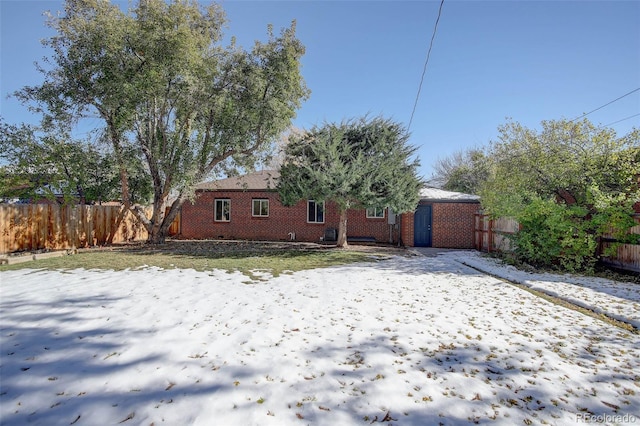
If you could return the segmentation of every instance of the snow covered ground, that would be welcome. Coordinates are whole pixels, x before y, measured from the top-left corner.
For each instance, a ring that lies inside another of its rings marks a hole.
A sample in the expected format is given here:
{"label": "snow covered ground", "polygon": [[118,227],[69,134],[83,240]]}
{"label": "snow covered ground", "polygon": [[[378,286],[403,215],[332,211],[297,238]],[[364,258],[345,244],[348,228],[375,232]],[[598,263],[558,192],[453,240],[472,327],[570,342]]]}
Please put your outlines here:
{"label": "snow covered ground", "polygon": [[622,283],[600,278],[544,273],[530,273],[518,270],[512,266],[504,265],[499,259],[485,257],[476,252],[472,253],[454,252],[445,254],[456,258],[462,263],[489,273],[563,299],[577,305],[631,324],[636,328],[640,328],[640,285],[629,283]]}
{"label": "snow covered ground", "polygon": [[542,424],[561,425],[587,423],[640,424],[640,336],[550,303],[505,282],[465,266],[461,262],[568,297],[587,305],[592,304],[636,324],[640,321],[638,286],[578,277],[524,274],[471,252],[454,252],[436,257],[393,258],[383,261],[300,272],[246,284],[247,277],[237,273],[150,269],[122,272],[25,270],[0,273],[0,423],[4,425],[42,424],[47,425],[352,425],[369,424],[420,425],[496,424],[503,425]]}

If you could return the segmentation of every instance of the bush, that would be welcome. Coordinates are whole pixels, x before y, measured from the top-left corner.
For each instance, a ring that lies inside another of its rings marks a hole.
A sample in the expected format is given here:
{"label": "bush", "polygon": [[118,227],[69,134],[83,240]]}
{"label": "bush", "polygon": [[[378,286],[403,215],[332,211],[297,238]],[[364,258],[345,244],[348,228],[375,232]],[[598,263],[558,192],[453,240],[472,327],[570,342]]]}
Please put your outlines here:
{"label": "bush", "polygon": [[[500,127],[498,140],[493,142],[487,156],[491,159],[490,172],[480,191],[483,208],[494,217],[512,217],[520,222],[522,229],[513,239],[517,247],[516,257],[523,261],[570,271],[592,270],[596,261],[596,250],[600,236],[612,237],[619,243],[637,241],[638,237],[629,233],[629,228],[634,225],[632,204],[640,199],[638,180],[640,173],[640,129],[634,129],[620,138],[613,129],[595,126],[585,118],[581,121],[561,119],[542,122],[538,129],[531,129],[512,121]],[[618,249],[615,245],[609,249],[611,253]]]}
{"label": "bush", "polygon": [[576,206],[569,206],[565,204],[558,204],[555,200],[536,198],[521,210],[517,218],[521,226],[520,231],[513,236],[515,247],[515,256],[520,261],[534,264],[540,266],[560,268],[572,272],[581,270],[592,271],[597,259],[596,255],[597,241],[592,231],[593,225],[588,218],[586,209]]}

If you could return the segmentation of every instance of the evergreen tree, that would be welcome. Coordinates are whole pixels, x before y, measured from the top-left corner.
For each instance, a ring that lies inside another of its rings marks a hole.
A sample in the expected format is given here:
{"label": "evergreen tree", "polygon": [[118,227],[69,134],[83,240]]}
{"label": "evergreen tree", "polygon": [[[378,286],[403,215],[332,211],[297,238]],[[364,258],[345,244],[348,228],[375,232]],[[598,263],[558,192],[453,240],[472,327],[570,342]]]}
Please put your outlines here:
{"label": "evergreen tree", "polygon": [[353,208],[390,208],[399,213],[414,210],[417,205],[422,181],[417,175],[418,161],[414,157],[416,149],[408,145],[408,134],[402,125],[380,117],[369,119],[365,117],[339,123],[325,123],[299,135],[294,134],[285,150],[285,158],[278,186],[280,197],[285,205],[292,205],[303,199],[312,199],[319,202],[330,200],[338,205],[340,216],[337,247],[347,247],[347,210]]}

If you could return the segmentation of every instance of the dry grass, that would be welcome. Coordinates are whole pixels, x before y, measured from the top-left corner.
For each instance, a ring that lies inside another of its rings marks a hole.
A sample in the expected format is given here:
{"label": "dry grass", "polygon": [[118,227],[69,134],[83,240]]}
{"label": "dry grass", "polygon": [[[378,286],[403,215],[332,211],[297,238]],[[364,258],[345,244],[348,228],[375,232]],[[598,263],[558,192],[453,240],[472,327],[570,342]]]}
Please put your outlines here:
{"label": "dry grass", "polygon": [[170,241],[161,245],[134,244],[116,245],[109,247],[79,250],[78,254],[9,265],[0,266],[0,271],[23,269],[71,270],[80,268],[92,270],[131,270],[149,267],[156,267],[164,269],[194,269],[200,271],[217,269],[229,271],[239,271],[251,277],[255,277],[252,271],[264,271],[275,277],[283,273],[350,263],[383,259],[392,254],[406,254],[405,250],[389,247],[367,246],[353,246],[346,250],[324,245],[299,243],[232,241]]}

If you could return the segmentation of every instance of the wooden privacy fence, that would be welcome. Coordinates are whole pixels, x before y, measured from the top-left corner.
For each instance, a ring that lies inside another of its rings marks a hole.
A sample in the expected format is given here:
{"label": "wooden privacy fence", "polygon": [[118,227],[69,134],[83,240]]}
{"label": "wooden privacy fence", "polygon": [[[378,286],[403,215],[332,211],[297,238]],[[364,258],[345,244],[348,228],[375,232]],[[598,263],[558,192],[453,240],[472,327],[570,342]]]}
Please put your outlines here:
{"label": "wooden privacy fence", "polygon": [[[493,252],[500,251],[507,252],[511,250],[511,241],[508,236],[517,232],[520,228],[519,224],[516,220],[507,218],[491,219],[487,216],[480,213],[475,214],[475,245],[477,250],[487,252]],[[617,241],[610,235],[604,235],[599,239],[598,254],[603,263],[625,270],[640,272],[640,244],[620,244],[615,255],[611,256],[604,256],[606,249],[612,246]],[[640,215],[636,214],[636,221],[639,225],[632,227],[628,232],[640,235]]]}
{"label": "wooden privacy fence", "polygon": [[[617,241],[610,235],[603,235],[600,240],[599,249],[599,253],[601,256],[601,260],[605,263],[618,268],[638,272],[640,272],[640,244],[622,244],[617,247],[616,254],[613,256],[604,256],[605,251]],[[635,219],[638,224],[630,229],[629,233],[640,234],[640,214],[636,214]]]}
{"label": "wooden privacy fence", "polygon": [[516,233],[520,228],[519,224],[516,220],[508,218],[490,219],[489,216],[477,213],[475,215],[475,245],[477,250],[486,252],[507,251],[511,251],[511,242],[507,235]]}
{"label": "wooden privacy fence", "polygon": [[144,227],[128,211],[123,212],[123,206],[104,206],[82,205],[64,206],[49,204],[26,204],[22,205],[6,204],[0,204],[0,253],[4,254],[14,252],[21,251],[68,249],[147,239],[147,233]]}

